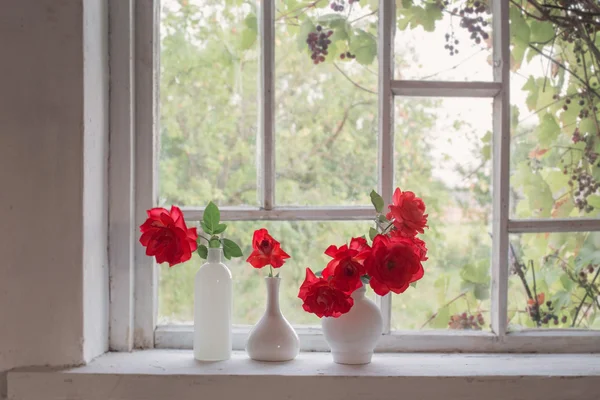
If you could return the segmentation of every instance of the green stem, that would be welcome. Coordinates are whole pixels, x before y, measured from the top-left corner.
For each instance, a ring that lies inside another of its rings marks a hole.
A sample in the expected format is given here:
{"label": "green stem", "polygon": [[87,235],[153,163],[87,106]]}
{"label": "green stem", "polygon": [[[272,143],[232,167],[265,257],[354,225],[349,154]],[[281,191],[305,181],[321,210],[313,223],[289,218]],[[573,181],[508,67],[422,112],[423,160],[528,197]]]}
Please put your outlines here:
{"label": "green stem", "polygon": [[273,269],[271,265],[269,265],[270,269],[270,272],[268,276],[271,277],[273,277]]}

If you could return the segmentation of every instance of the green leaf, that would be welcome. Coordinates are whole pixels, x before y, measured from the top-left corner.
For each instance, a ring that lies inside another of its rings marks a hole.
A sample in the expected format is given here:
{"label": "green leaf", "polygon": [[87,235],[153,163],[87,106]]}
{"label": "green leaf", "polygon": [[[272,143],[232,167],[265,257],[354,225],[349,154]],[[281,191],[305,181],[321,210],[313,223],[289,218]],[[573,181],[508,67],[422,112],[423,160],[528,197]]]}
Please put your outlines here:
{"label": "green leaf", "polygon": [[491,145],[487,144],[482,147],[481,151],[483,159],[483,160],[487,161],[491,160]]}
{"label": "green leaf", "polygon": [[384,206],[384,201],[382,197],[374,190],[372,190],[370,194],[371,201],[374,206],[377,213],[382,213]]}
{"label": "green leaf", "polygon": [[375,236],[377,236],[378,233],[376,229],[372,227],[369,230],[369,236],[371,240],[374,240]]}
{"label": "green leaf", "polygon": [[563,308],[564,307],[568,307],[571,303],[571,293],[567,291],[559,291],[553,296],[552,297],[552,302],[555,309],[559,310]]}
{"label": "green leaf", "polygon": [[481,301],[486,300],[490,297],[490,290],[489,285],[480,284],[476,284],[474,287],[474,291],[473,293],[476,299]]}
{"label": "green leaf", "polygon": [[209,234],[213,234],[213,230],[208,227],[205,223],[204,221],[200,221],[200,224],[204,232],[208,233]]}
{"label": "green leaf", "polygon": [[438,310],[435,317],[430,323],[428,327],[435,329],[447,329],[449,321],[451,316],[449,307],[445,306]]}
{"label": "green leaf", "polygon": [[333,34],[329,39],[333,42],[341,41],[345,41],[349,39],[349,32],[351,28],[346,19],[340,19],[330,23],[330,27],[333,32]]}
{"label": "green leaf", "polygon": [[531,51],[527,53],[527,51],[529,48],[529,44],[519,38],[514,38],[513,43],[513,47],[511,53],[512,59],[511,70],[516,71],[520,68],[526,53],[531,55]]}
{"label": "green leaf", "polygon": [[222,240],[223,244],[223,248],[224,254],[226,258],[231,259],[231,257],[240,257],[244,256],[240,248],[236,243],[229,239],[224,239]]}
{"label": "green leaf", "polygon": [[254,31],[256,35],[257,30],[258,32],[258,27],[257,18],[256,14],[250,14],[245,18],[244,22],[247,28]]}
{"label": "green leaf", "polygon": [[527,22],[521,12],[520,8],[516,7],[510,7],[510,31],[512,36],[518,38],[520,42],[528,44],[530,41],[531,31],[529,26]]}
{"label": "green leaf", "polygon": [[241,33],[241,37],[240,46],[242,50],[247,50],[251,48],[253,46],[257,39],[257,32],[251,29],[243,29]]}
{"label": "green leaf", "polygon": [[209,247],[212,248],[217,248],[221,247],[221,241],[217,238],[214,237],[209,240]]}
{"label": "green leaf", "polygon": [[349,48],[351,53],[353,53],[356,57],[356,61],[363,65],[370,65],[374,60],[377,54],[377,44],[373,36],[369,34],[363,30],[357,29],[354,36],[352,38]]}
{"label": "green leaf", "polygon": [[551,114],[545,114],[541,119],[541,121],[536,130],[536,132],[540,146],[544,147],[548,147],[552,145],[558,136],[560,135],[561,129],[556,120]]}
{"label": "green leaf", "polygon": [[211,201],[207,206],[204,212],[203,217],[203,224],[201,224],[206,233],[213,234],[214,231],[219,224],[220,220],[220,212],[217,206]]}
{"label": "green leaf", "polygon": [[417,283],[419,282],[416,281],[411,283],[410,282],[410,287],[416,288],[417,287]]}
{"label": "green leaf", "polygon": [[[553,24],[551,22],[530,20],[530,29],[531,33],[530,38],[530,42],[545,43],[552,41],[555,36],[555,32]],[[511,8],[516,8],[515,6]]]}
{"label": "green leaf", "polygon": [[463,266],[460,272],[460,275],[463,280],[471,283],[480,284],[489,284],[489,266],[484,259],[484,261],[478,263],[477,265],[469,264]]}
{"label": "green leaf", "polygon": [[598,195],[590,195],[592,196],[588,196],[587,199],[588,204],[592,206],[597,209],[600,209],[600,196]]}
{"label": "green leaf", "polygon": [[[554,206],[554,200],[549,186],[540,174],[532,171],[525,161],[519,164],[515,173],[512,177],[512,181],[516,187],[522,188],[527,201],[529,208],[527,215],[518,215],[521,216],[546,218],[551,216],[551,212]],[[524,201],[519,204],[524,204]]]}
{"label": "green leaf", "polygon": [[212,234],[219,234],[225,231],[227,227],[227,225],[225,224],[219,223],[213,231]]}
{"label": "green leaf", "polygon": [[203,259],[207,259],[208,253],[208,248],[204,245],[199,245],[197,249],[197,252],[199,256]]}
{"label": "green leaf", "polygon": [[573,288],[574,282],[569,278],[567,274],[562,274],[560,278],[560,281],[563,287],[566,291],[570,293],[571,289]]}

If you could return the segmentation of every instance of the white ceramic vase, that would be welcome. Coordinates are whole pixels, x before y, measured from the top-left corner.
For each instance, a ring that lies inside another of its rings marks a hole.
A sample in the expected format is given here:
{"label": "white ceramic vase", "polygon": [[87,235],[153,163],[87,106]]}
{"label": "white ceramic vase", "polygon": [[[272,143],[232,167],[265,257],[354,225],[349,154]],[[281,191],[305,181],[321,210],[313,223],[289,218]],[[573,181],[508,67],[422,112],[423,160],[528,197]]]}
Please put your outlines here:
{"label": "white ceramic vase", "polygon": [[194,299],[194,336],[193,347],[195,359],[202,361],[217,361],[226,360],[231,357],[232,345],[232,279],[230,271],[222,261],[222,248],[209,248],[207,261],[200,268],[195,276]]}
{"label": "white ceramic vase", "polygon": [[299,340],[298,336],[293,328],[280,311],[279,302],[279,288],[281,279],[277,277],[266,277],[265,280],[267,288],[267,305],[265,313],[252,330],[248,338],[246,346],[246,350],[250,358],[254,360],[261,361],[279,362],[292,360],[298,355],[299,349]]}
{"label": "white ceramic vase", "polygon": [[364,286],[353,292],[354,305],[349,312],[337,318],[327,317],[322,319],[322,327],[325,338],[331,350],[334,362],[341,364],[370,364],[374,349],[382,333],[383,322],[381,312],[375,303],[364,295],[366,290]]}

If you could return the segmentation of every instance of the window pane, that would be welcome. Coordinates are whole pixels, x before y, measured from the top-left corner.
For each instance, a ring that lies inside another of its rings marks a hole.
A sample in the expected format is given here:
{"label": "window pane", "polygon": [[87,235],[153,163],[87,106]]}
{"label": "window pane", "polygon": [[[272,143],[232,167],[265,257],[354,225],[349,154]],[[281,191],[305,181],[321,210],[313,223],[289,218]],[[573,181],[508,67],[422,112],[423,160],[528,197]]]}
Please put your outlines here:
{"label": "window pane", "polygon": [[491,81],[493,77],[492,59],[491,12],[487,0],[478,1],[462,0],[436,1],[424,0],[413,0],[409,1],[397,1],[397,28],[395,38],[395,79],[471,81]]}
{"label": "window pane", "polygon": [[[517,5],[511,4],[511,23],[514,33],[512,50],[511,99],[512,104],[511,175],[511,216],[515,218],[574,218],[581,217],[594,218],[600,216],[600,149],[597,108],[600,104],[600,97],[597,93],[598,65],[586,50],[585,55],[576,50],[577,46],[561,37],[555,39],[555,29],[552,22],[539,21],[521,13]],[[565,70],[561,65],[572,71],[577,71],[575,75]]]}
{"label": "window pane", "polygon": [[253,1],[239,2],[234,6],[215,0],[171,1],[163,1],[161,16],[160,83],[160,109],[159,196],[161,204],[177,204],[181,206],[202,206],[213,200],[222,205],[257,204],[255,153],[257,122],[257,86],[258,62],[256,18]]}
{"label": "window pane", "polygon": [[276,200],[279,205],[334,205],[369,204],[369,193],[377,184],[377,58],[377,19],[370,2],[324,1],[319,3],[318,7],[301,7],[297,1],[277,1],[276,32]]}
{"label": "window pane", "polygon": [[[323,270],[330,258],[323,253],[330,244],[341,245],[349,241],[352,237],[365,235],[372,224],[366,221],[350,222],[337,222],[249,221],[228,222],[226,236],[240,244],[245,257],[225,262],[231,270],[234,283],[234,304],[233,323],[238,324],[254,325],[264,313],[266,302],[266,289],[263,279],[268,273],[268,268],[257,270],[244,261],[251,252],[251,241],[254,230],[264,227],[268,229],[271,235],[281,242],[284,250],[292,256],[280,270],[282,280],[280,290],[280,304],[283,314],[294,325],[319,325],[321,320],[303,310],[301,300],[297,298],[299,288],[304,280],[306,267],[310,267],[315,272]],[[159,324],[180,323],[190,323],[193,319],[193,296],[194,276],[203,261],[195,254],[190,262],[170,268],[162,265],[160,270],[159,317]]]}
{"label": "window pane", "polygon": [[414,288],[410,288],[403,294],[393,297],[392,329],[489,329],[491,236],[491,144],[492,108],[491,99],[434,99],[396,98],[395,159],[396,184],[402,189],[413,191],[426,202],[430,227],[422,237],[427,243],[429,260],[424,263],[425,277]]}
{"label": "window pane", "polygon": [[508,302],[509,316],[509,329],[514,331],[526,328],[583,328],[600,329],[600,318],[596,318],[600,309],[600,278],[600,233],[544,233],[512,235],[509,253],[510,274]]}

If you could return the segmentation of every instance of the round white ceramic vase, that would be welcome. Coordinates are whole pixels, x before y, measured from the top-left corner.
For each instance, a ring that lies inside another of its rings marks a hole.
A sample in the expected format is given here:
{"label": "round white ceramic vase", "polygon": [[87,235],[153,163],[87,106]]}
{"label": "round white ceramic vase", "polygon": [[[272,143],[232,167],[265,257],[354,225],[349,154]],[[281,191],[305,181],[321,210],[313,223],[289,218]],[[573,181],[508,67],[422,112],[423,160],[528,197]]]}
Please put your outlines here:
{"label": "round white ceramic vase", "polygon": [[341,364],[370,364],[374,349],[382,333],[383,322],[381,312],[375,303],[364,295],[366,290],[364,286],[351,293],[355,303],[350,311],[337,318],[327,317],[322,319],[322,327],[325,338],[331,350],[334,362]]}
{"label": "round white ceramic vase", "polygon": [[265,280],[267,288],[267,307],[265,313],[252,330],[248,338],[246,346],[246,350],[250,358],[254,360],[261,361],[279,362],[292,360],[298,355],[299,349],[299,340],[298,336],[293,328],[280,311],[279,302],[279,288],[281,279],[277,277],[266,277]]}

